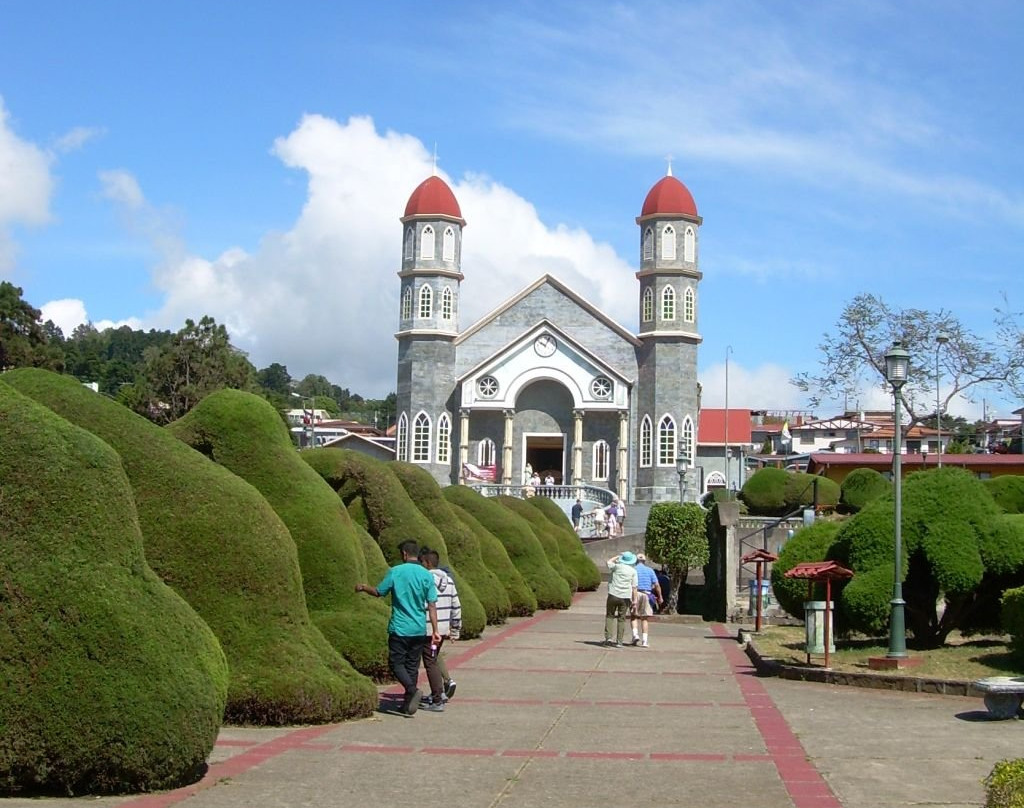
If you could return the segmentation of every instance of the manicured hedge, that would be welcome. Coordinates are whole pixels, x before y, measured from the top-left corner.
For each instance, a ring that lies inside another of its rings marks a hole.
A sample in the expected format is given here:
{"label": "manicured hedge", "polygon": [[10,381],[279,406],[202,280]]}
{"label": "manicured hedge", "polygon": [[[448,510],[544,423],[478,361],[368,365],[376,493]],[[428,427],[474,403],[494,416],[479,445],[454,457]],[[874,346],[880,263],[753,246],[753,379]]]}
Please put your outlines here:
{"label": "manicured hedge", "polygon": [[[342,654],[360,673],[379,679],[388,678],[387,637],[388,608],[384,602],[355,593],[355,584],[368,579],[362,547],[349,514],[331,487],[301,459],[277,410],[265,399],[243,391],[226,389],[210,394],[181,419],[167,427],[172,434],[213,459],[256,487],[284,522],[296,544],[306,602],[310,617],[334,648]],[[376,691],[370,681],[361,683],[366,698],[372,699]]]}
{"label": "manicured hedge", "polygon": [[443,563],[452,569],[462,606],[463,619],[462,638],[479,637],[486,625],[486,613],[470,583],[452,562],[443,536],[418,509],[392,470],[392,465],[350,450],[322,448],[299,452],[300,456],[335,489],[344,503],[358,502],[361,513],[352,515],[356,522],[363,525],[374,538],[390,564],[400,563],[398,545],[409,538],[438,551]]}
{"label": "manicured hedge", "polygon": [[577,588],[581,591],[595,591],[601,583],[601,574],[594,562],[587,554],[569,519],[561,508],[552,500],[546,497],[534,497],[525,501],[543,514],[554,528],[554,536],[558,544],[560,554],[563,562],[577,579]]}
{"label": "manicured hedge", "polygon": [[839,503],[840,486],[829,478],[770,467],[756,471],[745,483],[739,495],[751,514],[764,515],[782,515],[810,507],[815,503],[814,492],[817,485],[817,503],[820,509],[831,510]]}
{"label": "manicured hedge", "polygon": [[426,470],[416,465],[402,462],[394,462],[390,467],[421,513],[442,533],[452,562],[470,584],[484,609],[488,624],[504,623],[511,609],[508,594],[494,573],[489,570],[482,559],[479,540],[457,516],[442,495],[440,486]]}
{"label": "manicured hedge", "polygon": [[868,468],[860,468],[852,471],[843,481],[841,485],[840,504],[844,512],[853,513],[860,511],[870,502],[892,491],[892,485],[889,480],[876,470]]}
{"label": "manicured hedge", "polygon": [[1024,476],[1014,475],[1003,475],[998,477],[994,477],[983,481],[983,483],[1001,509],[1007,513],[1018,514],[1024,513]]}
{"label": "manicured hedge", "polygon": [[1024,663],[1024,587],[1017,587],[1004,591],[1001,598],[1001,625],[1004,632],[1010,635],[1010,648],[1018,663]]}
{"label": "manicured hedge", "polygon": [[215,633],[227,657],[230,674],[225,720],[230,723],[277,724],[320,723],[369,714],[376,706],[376,698],[368,699],[362,681],[312,624],[306,608],[295,544],[284,524],[253,486],[115,401],[92,392],[72,378],[26,367],[6,373],[3,380],[109,443],[118,452],[133,491],[147,559],[153,570],[194,608]]}
{"label": "manicured hedge", "polygon": [[531,506],[524,499],[508,496],[499,496],[494,499],[519,516],[527,523],[539,542],[550,564],[555,570],[567,583],[571,593],[578,590],[578,582],[575,575],[562,559],[559,543],[555,536],[551,525],[541,512]]}
{"label": "manicured hedge", "polygon": [[217,738],[227,693],[228,665],[214,634],[186,602],[158,579],[145,560],[133,494],[117,454],[104,442],[0,382],[0,664],[0,794],[96,794],[168,788],[198,779]]}
{"label": "manicured hedge", "polygon": [[[817,520],[812,524],[797,531],[782,547],[777,561],[772,565],[771,580],[772,590],[778,602],[786,612],[795,617],[804,619],[804,603],[808,598],[808,580],[786,578],[784,573],[800,563],[826,560],[842,523],[834,520]],[[823,600],[825,596],[823,583],[815,586],[814,599]],[[833,583],[833,601],[837,600],[840,590]]]}
{"label": "manicured hedge", "polygon": [[462,489],[462,485],[444,488],[442,492],[455,514],[477,538],[480,544],[482,561],[494,573],[506,592],[509,599],[511,616],[530,616],[537,610],[537,598],[511,560],[503,544],[473,516],[461,506],[454,501],[459,495],[449,496],[453,489]]}
{"label": "manicured hedge", "polygon": [[474,517],[501,542],[510,558],[536,597],[538,609],[564,609],[570,607],[571,593],[568,583],[555,571],[539,541],[526,521],[494,499],[484,497],[466,486],[451,486],[443,490],[445,497],[461,506]]}

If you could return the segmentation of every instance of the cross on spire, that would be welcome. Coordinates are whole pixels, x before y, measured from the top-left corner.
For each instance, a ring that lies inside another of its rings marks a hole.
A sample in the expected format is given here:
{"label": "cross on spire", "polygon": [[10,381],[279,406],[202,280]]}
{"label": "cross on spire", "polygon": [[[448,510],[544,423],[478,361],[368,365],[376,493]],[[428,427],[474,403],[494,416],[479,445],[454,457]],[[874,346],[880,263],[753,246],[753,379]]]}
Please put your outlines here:
{"label": "cross on spire", "polygon": [[432,161],[432,176],[437,176],[437,144],[435,140]]}
{"label": "cross on spire", "polygon": [[673,158],[672,154],[668,154],[665,158],[667,162],[667,176],[673,176],[672,168],[672,164]]}

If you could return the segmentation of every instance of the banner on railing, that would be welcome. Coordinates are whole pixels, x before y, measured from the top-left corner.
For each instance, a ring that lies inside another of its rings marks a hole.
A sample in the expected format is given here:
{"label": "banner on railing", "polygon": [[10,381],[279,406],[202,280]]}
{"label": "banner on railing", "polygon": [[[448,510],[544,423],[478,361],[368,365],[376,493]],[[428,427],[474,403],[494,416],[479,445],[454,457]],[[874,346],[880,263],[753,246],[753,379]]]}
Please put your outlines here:
{"label": "banner on railing", "polygon": [[494,465],[486,466],[480,466],[469,463],[463,463],[463,476],[468,480],[477,480],[487,482],[495,482],[498,478],[498,467]]}

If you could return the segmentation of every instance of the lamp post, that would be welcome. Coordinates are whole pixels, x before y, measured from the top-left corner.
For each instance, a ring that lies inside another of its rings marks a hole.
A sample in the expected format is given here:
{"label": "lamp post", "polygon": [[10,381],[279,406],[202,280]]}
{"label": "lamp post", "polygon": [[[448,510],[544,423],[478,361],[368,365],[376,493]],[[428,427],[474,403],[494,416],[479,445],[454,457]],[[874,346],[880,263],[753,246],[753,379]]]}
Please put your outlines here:
{"label": "lamp post", "polygon": [[684,441],[680,441],[677,448],[677,455],[676,464],[679,477],[679,490],[680,504],[685,504],[686,500],[686,476],[689,464],[689,455]]}
{"label": "lamp post", "polygon": [[[315,399],[306,397],[296,392],[291,392],[290,395],[301,400],[303,412],[303,421],[307,438],[307,448],[313,448],[315,444],[315,428],[314,421],[315,411],[314,409]],[[310,406],[308,412],[308,423],[306,422],[307,414],[306,403],[308,399]]]}
{"label": "lamp post", "polygon": [[732,351],[731,344],[726,348],[725,371],[725,406],[724,429],[725,457],[725,474],[726,488],[727,492],[732,490],[730,475],[730,458],[729,435],[729,357]]}
{"label": "lamp post", "polygon": [[901,341],[896,341],[885,355],[886,369],[886,379],[893,389],[894,401],[894,451],[893,464],[894,486],[894,579],[891,606],[889,650],[885,657],[898,659],[907,657],[905,623],[905,602],[902,596],[901,497],[901,446],[902,442],[901,415],[901,389],[907,381],[910,355],[903,347]]}
{"label": "lamp post", "polygon": [[937,467],[941,469],[942,463],[942,442],[941,419],[940,388],[940,375],[939,356],[941,347],[949,341],[948,335],[944,332],[940,332],[935,336],[936,346],[935,358],[936,376],[936,413],[937,435]]}

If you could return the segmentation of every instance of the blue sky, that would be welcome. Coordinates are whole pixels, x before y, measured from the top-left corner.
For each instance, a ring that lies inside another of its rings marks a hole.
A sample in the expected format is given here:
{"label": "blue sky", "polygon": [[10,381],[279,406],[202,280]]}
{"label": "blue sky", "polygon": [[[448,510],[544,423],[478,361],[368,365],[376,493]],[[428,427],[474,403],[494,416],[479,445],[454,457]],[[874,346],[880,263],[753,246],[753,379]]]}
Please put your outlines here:
{"label": "blue sky", "polygon": [[[722,406],[728,348],[730,407],[799,408],[804,401],[787,379],[819,362],[818,343],[856,293],[874,292],[894,306],[949,310],[982,335],[1005,294],[1012,309],[1024,310],[1024,163],[1020,77],[1024,72],[1024,5],[1014,2],[590,2],[424,4],[59,2],[4,3],[0,20],[0,273],[67,331],[83,320],[178,330],[187,317],[215,316],[259,368],[279,360],[297,377],[314,371],[367,396],[393,390],[401,214],[411,190],[431,172],[433,150],[469,221],[464,240],[461,326],[467,325],[547,271],[635,330],[639,233],[634,220],[648,189],[665,173],[667,155],[701,212],[700,370],[706,406]],[[998,413],[1020,406],[991,388],[981,393]],[[861,406],[885,406],[884,391],[865,389]],[[981,401],[953,404],[952,411],[980,415]]]}

